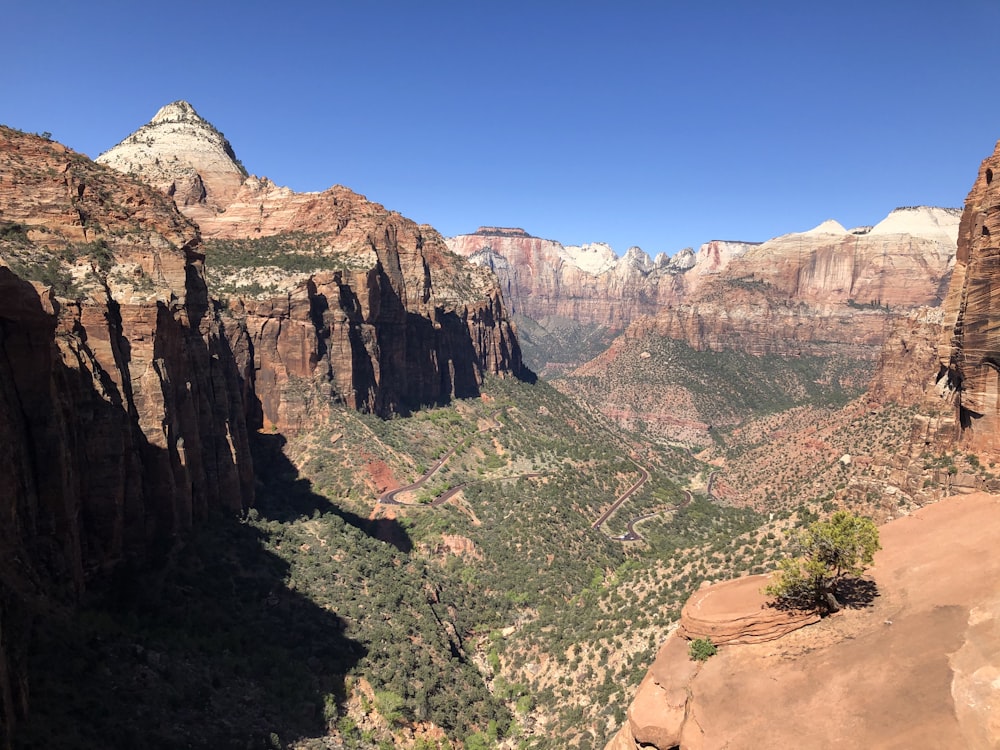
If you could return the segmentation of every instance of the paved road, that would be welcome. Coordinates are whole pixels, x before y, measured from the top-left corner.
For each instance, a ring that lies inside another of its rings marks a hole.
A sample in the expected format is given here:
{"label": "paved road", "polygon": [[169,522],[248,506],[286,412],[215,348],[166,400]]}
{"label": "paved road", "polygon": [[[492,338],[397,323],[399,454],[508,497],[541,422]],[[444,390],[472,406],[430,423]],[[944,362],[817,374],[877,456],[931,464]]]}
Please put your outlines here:
{"label": "paved road", "polygon": [[684,508],[692,502],[693,497],[690,491],[684,490],[685,496],[685,500],[678,506],[635,517],[629,520],[626,533],[614,538],[620,541],[640,541],[644,539],[635,529],[635,525],[643,521],[659,515],[664,512],[671,510],[679,510]]}
{"label": "paved road", "polygon": [[[440,505],[448,500],[469,484],[469,481],[452,487],[444,493],[428,503],[403,503],[396,498],[400,494],[420,489],[440,468],[448,460],[465,444],[465,439],[451,449],[414,482],[402,487],[384,492],[377,500],[377,504],[394,505],[404,505],[409,507],[432,506]],[[503,409],[499,409],[489,416],[494,424],[478,429],[478,434],[502,427],[502,423],[495,418]],[[540,476],[537,472],[509,477],[503,477],[502,479],[530,478]]]}
{"label": "paved road", "polygon": [[650,476],[647,470],[632,459],[635,464],[641,473],[640,479],[623,493],[611,506],[611,507],[591,525],[593,529],[597,529],[606,522],[609,517],[630,497],[637,491],[649,480]]}
{"label": "paved road", "polygon": [[[627,525],[627,529],[626,533],[614,538],[620,541],[640,541],[644,538],[635,530],[635,525],[643,521],[658,515],[664,511],[658,511],[653,513],[647,514],[630,519]],[[692,502],[693,498],[692,493],[688,490],[684,490],[685,495],[685,499],[675,510],[683,509]],[[706,487],[706,494],[711,500],[712,485],[718,471],[713,471],[710,475]]]}
{"label": "paved road", "polygon": [[377,500],[378,504],[395,505],[404,505],[395,497],[401,493],[420,489],[430,478],[456,451],[458,446],[451,449],[429,469],[413,483],[393,490],[389,490],[383,493]]}

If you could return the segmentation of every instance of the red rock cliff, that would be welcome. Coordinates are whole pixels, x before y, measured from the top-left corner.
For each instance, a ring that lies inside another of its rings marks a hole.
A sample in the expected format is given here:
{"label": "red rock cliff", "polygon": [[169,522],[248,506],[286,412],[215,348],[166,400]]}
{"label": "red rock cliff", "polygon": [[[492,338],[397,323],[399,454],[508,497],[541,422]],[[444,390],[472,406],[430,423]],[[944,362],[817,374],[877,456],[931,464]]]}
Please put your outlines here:
{"label": "red rock cliff", "polygon": [[[204,187],[179,202],[180,210],[198,222],[206,242],[207,263],[216,283],[212,291],[227,299],[229,318],[250,334],[245,348],[234,346],[253,375],[261,407],[254,424],[295,430],[337,402],[385,416],[418,406],[476,394],[485,374],[521,374],[521,351],[494,277],[451,253],[439,234],[338,185],[322,193],[298,193],[253,176],[231,183],[242,171],[233,157],[225,170],[219,164],[231,150],[218,132],[182,101],[163,108],[151,122],[99,158],[106,164],[135,173],[170,192],[193,180]],[[295,270],[274,260],[251,257],[265,246],[293,253],[305,243],[310,246]],[[218,253],[235,248],[225,268]]]}
{"label": "red rock cliff", "polygon": [[961,220],[955,269],[944,305],[943,333],[938,349],[940,368],[937,379],[950,390],[958,424],[956,436],[966,447],[976,450],[1000,451],[1000,332],[995,290],[1000,261],[1000,171],[1000,142],[994,153],[982,162],[975,182],[967,198]]}
{"label": "red rock cliff", "polygon": [[25,602],[42,590],[74,599],[91,579],[126,558],[143,559],[168,546],[173,537],[217,509],[237,510],[252,502],[253,482],[244,415],[245,374],[238,369],[229,344],[239,333],[226,331],[207,294],[197,231],[163,195],[44,139],[0,127],[0,452],[5,466],[0,475],[0,555],[19,564],[0,566],[0,688],[4,727],[26,708],[27,695],[19,665],[18,639],[28,631],[31,617]]}
{"label": "red rock cliff", "polygon": [[654,317],[659,335],[684,341],[697,350],[739,350],[754,354],[849,354],[874,359],[891,326],[890,313],[939,303],[948,282],[955,249],[958,216],[956,210],[927,207],[898,208],[877,225],[849,231],[831,220],[812,230],[784,235],[762,243],[710,241],[695,254],[685,250],[670,259],[660,254],[654,261],[635,247],[619,260],[607,246],[565,247],[556,242],[532,237],[522,230],[484,229],[448,240],[453,250],[495,271],[515,311],[539,321],[552,315],[621,330],[636,322],[646,331],[651,325],[640,318]]}

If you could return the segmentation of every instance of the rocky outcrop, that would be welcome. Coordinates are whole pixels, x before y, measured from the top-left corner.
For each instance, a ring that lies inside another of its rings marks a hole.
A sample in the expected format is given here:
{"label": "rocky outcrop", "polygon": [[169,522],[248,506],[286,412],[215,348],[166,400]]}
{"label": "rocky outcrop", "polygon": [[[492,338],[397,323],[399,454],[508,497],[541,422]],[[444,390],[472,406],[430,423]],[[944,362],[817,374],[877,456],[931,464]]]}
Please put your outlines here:
{"label": "rocky outcrop", "polygon": [[[609,750],[659,749],[702,750],[727,747],[891,747],[918,742],[943,747],[994,748],[1000,741],[994,705],[1000,655],[1000,599],[996,584],[999,572],[1000,499],[992,495],[975,494],[945,500],[883,526],[872,575],[878,594],[867,606],[846,610],[766,643],[725,646],[700,667],[688,658],[687,641],[675,634],[666,640],[629,709],[627,723],[608,745]],[[715,610],[755,616],[738,598],[715,605]],[[725,585],[714,592],[725,600]]]}
{"label": "rocky outcrop", "polygon": [[955,269],[945,302],[942,336],[939,347],[939,370],[936,378],[952,393],[958,431],[955,435],[968,449],[1000,451],[1000,343],[993,289],[1000,259],[1000,196],[994,175],[1000,173],[1000,142],[994,153],[982,162],[975,182],[967,198],[961,220]]}
{"label": "rocky outcrop", "polygon": [[[245,347],[233,344],[242,365],[253,372],[260,409],[253,417],[254,426],[296,429],[339,402],[384,416],[458,397],[475,395],[485,374],[523,374],[520,348],[494,276],[450,253],[439,234],[338,185],[321,193],[297,193],[263,178],[241,177],[234,190],[230,183],[240,169],[227,145],[219,146],[219,133],[183,102],[165,107],[152,122],[100,157],[107,163],[156,177],[157,185],[175,184],[192,168],[206,185],[222,184],[201,202],[179,203],[180,210],[200,223],[214,291],[225,300],[232,329],[249,333]],[[220,149],[231,158],[229,169],[217,168]]]}
{"label": "rocky outcrop", "polygon": [[92,579],[124,560],[146,560],[166,550],[175,536],[215,511],[243,509],[253,501],[253,477],[245,418],[248,374],[238,368],[230,346],[242,334],[227,329],[208,297],[197,231],[163,195],[51,142],[3,128],[0,133],[0,449],[6,469],[0,473],[0,554],[13,564],[0,565],[1,679],[3,725],[8,728],[28,704],[19,650],[31,619],[31,601],[42,594],[74,600]]}
{"label": "rocky outcrop", "polygon": [[689,640],[710,639],[716,646],[767,642],[781,637],[802,627],[818,622],[820,618],[817,612],[777,608],[769,606],[767,597],[760,593],[770,580],[768,575],[755,575],[711,585],[705,585],[690,597],[682,609],[678,635]]}

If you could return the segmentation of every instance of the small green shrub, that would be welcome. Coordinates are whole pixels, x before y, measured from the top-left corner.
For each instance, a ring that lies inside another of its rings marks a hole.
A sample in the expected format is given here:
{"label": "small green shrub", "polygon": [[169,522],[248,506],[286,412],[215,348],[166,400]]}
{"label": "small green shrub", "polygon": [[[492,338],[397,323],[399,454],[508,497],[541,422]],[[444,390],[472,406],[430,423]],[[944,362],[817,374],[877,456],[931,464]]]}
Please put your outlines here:
{"label": "small green shrub", "polygon": [[691,641],[689,648],[689,655],[692,660],[701,661],[705,661],[712,656],[716,654],[718,650],[715,644],[709,638],[701,638]]}

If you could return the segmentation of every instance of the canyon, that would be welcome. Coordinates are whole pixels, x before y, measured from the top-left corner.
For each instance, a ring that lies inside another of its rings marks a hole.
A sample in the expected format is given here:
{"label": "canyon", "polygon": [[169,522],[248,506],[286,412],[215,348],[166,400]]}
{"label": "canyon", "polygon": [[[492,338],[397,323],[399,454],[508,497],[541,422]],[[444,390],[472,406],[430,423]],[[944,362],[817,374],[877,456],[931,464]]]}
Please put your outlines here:
{"label": "canyon", "polygon": [[[92,161],[47,138],[0,128],[0,445],[10,468],[2,478],[4,526],[0,546],[5,564],[0,572],[0,709],[6,744],[30,707],[26,656],[32,633],[53,607],[71,606],[124,570],[160,565],[186,535],[210,518],[238,516],[254,505],[256,477],[249,444],[256,431],[292,433],[322,418],[337,404],[387,417],[451,399],[475,396],[485,376],[525,376],[517,341],[493,276],[449,253],[440,235],[339,186],[320,194],[297,194],[246,175],[223,136],[181,101],[162,108],[153,121],[103,158],[125,172]],[[224,293],[225,284],[209,284],[204,267],[212,253],[205,231],[215,238],[267,239],[289,233],[312,244],[296,270],[256,269],[269,280],[265,294]]]}
{"label": "canyon", "polygon": [[[900,207],[875,226],[846,229],[834,222],[760,243],[713,241],[667,258],[632,248],[620,259],[607,245],[566,246],[511,228],[489,227],[450,240],[342,186],[302,194],[248,173],[225,137],[185,102],[174,102],[94,162],[44,137],[0,129],[0,451],[12,469],[1,476],[0,585],[0,713],[5,746],[33,746],[57,731],[75,748],[75,715],[88,741],[203,746],[366,747],[378,741],[410,747],[598,747],[623,726],[609,748],[807,745],[810,735],[878,746],[920,732],[942,743],[985,747],[998,738],[986,706],[993,660],[996,499],[975,491],[995,488],[997,386],[990,304],[994,155],[984,162],[962,217],[953,209]],[[786,546],[784,533],[841,504],[889,521],[872,578],[880,593],[872,605],[827,618],[768,609],[758,590]],[[876,683],[877,706],[901,718],[882,726],[849,693],[885,652],[919,654]],[[850,724],[788,722],[786,704],[812,718],[830,705],[860,718]],[[534,352],[556,387],[537,382],[522,360],[521,332],[536,337]],[[391,507],[378,498],[425,475],[425,497]],[[712,637],[721,652],[701,667],[687,659],[687,638]],[[927,685],[905,711],[892,686]],[[626,716],[625,694],[653,661]],[[833,698],[804,675],[829,675]],[[958,567],[977,572],[953,585]]]}
{"label": "canyon", "polygon": [[[883,547],[869,576],[879,592],[872,603],[832,615],[816,624],[804,620],[775,631],[760,581],[746,577],[704,588],[687,601],[678,630],[664,644],[630,707],[628,722],[607,746],[608,750],[654,747],[663,750],[769,745],[826,746],[835,741],[878,748],[916,741],[974,748],[996,747],[1000,737],[994,706],[997,610],[995,555],[998,501],[994,494],[973,493],[938,501],[881,527]],[[991,223],[997,200],[991,194],[994,168],[1000,167],[1000,142],[992,155],[983,161],[961,214],[954,271],[940,310],[915,311],[894,321],[869,392],[872,403],[896,402],[924,408],[914,419],[910,445],[911,459],[956,447],[997,458],[997,370],[991,287],[997,253]],[[700,667],[687,657],[686,639],[708,637],[725,644],[721,658]],[[753,706],[730,693],[733,681],[754,696]],[[832,678],[803,684],[803,675],[827,674]],[[886,653],[907,654],[906,661],[886,660]],[[862,682],[867,686],[862,698],[851,686]],[[895,467],[906,470],[907,458],[900,455]],[[873,663],[878,664],[878,679],[872,682]],[[952,573],[965,570],[959,582]]]}

